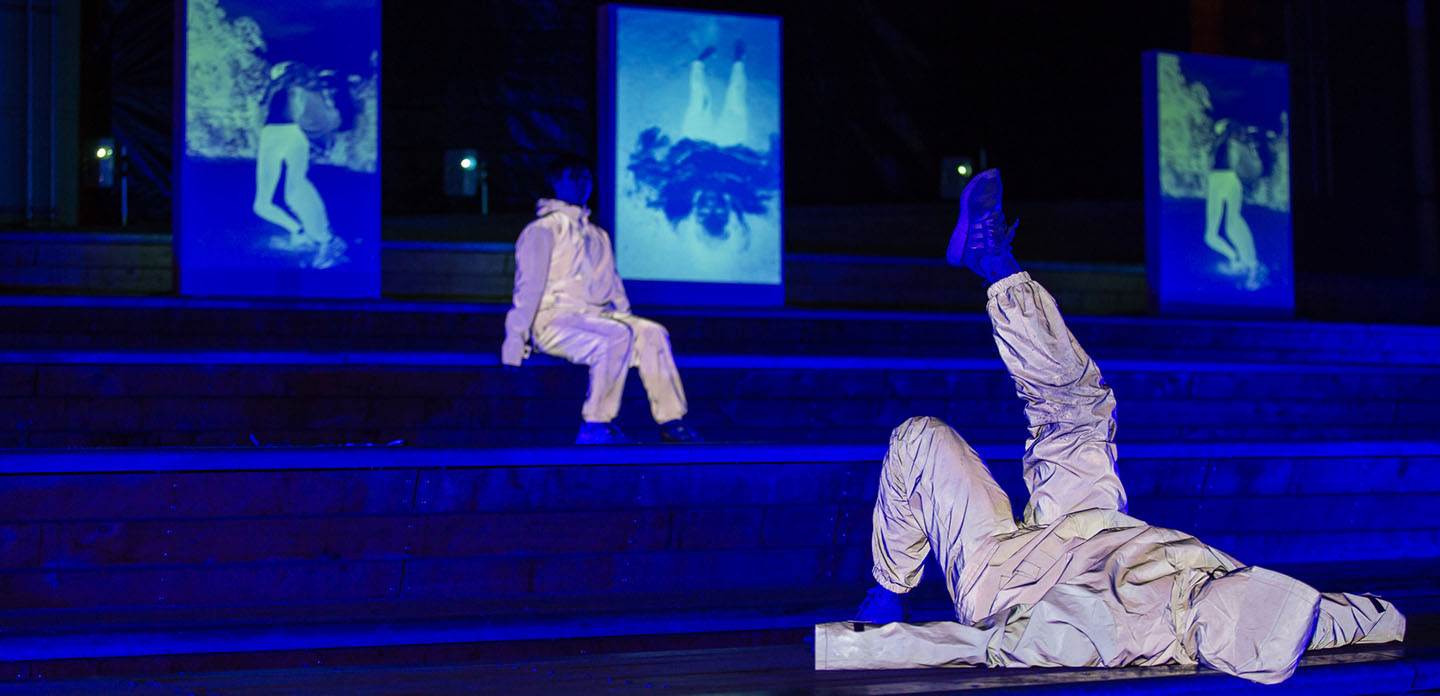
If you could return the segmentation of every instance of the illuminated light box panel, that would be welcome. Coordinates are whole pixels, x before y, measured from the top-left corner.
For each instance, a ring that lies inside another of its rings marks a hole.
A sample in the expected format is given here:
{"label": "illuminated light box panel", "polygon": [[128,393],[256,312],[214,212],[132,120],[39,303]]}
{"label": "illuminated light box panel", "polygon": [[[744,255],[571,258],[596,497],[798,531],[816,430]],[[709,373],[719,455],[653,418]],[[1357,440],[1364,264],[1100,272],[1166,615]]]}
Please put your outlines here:
{"label": "illuminated light box panel", "polygon": [[631,299],[640,304],[723,305],[781,305],[784,300],[782,271],[783,205],[781,95],[781,20],[777,17],[610,5],[600,7],[600,156],[598,178],[600,220],[614,234],[617,265]]}
{"label": "illuminated light box panel", "polygon": [[380,289],[379,71],[381,10],[379,0],[334,0],[323,3],[262,0],[178,0],[177,80],[175,221],[181,292],[188,295],[319,298],[376,298]]}
{"label": "illuminated light box panel", "polygon": [[1288,76],[1286,64],[1172,52],[1146,52],[1144,56],[1144,91],[1147,269],[1152,295],[1161,312],[1183,314],[1289,316],[1294,309]]}

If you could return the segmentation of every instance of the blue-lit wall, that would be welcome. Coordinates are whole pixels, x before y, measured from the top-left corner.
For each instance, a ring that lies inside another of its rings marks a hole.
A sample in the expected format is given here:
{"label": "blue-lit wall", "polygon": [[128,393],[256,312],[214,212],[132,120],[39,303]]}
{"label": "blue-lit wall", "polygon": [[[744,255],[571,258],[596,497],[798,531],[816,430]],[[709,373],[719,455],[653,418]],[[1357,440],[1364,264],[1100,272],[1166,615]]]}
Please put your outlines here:
{"label": "blue-lit wall", "polygon": [[176,148],[179,180],[175,202],[181,292],[193,295],[309,297],[377,297],[379,293],[379,88],[380,12],[379,0],[343,0],[316,6],[304,3],[274,3],[261,0],[186,0],[183,76]]}

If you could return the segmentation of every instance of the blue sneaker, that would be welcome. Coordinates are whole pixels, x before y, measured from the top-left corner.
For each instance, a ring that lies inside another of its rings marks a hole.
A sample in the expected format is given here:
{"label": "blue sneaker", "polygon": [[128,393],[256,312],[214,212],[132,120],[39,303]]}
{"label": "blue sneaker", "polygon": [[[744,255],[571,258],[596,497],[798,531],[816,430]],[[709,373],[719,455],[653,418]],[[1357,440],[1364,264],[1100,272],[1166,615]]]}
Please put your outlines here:
{"label": "blue sneaker", "polygon": [[696,431],[681,420],[677,419],[660,425],[660,433],[661,441],[669,443],[699,443],[704,441]]}
{"label": "blue sneaker", "polygon": [[630,441],[619,428],[608,422],[602,423],[584,422],[580,428],[576,437],[575,444],[580,445],[603,444],[625,444]]}
{"label": "blue sneaker", "polygon": [[882,624],[898,622],[908,622],[909,618],[908,599],[908,594],[897,594],[877,585],[869,590],[865,599],[860,606],[854,620],[863,623]]}
{"label": "blue sneaker", "polygon": [[1002,209],[1003,188],[998,170],[990,169],[979,174],[966,186],[961,196],[961,210],[946,252],[946,261],[952,265],[964,266],[991,283],[1019,271],[1010,248],[1018,222],[1007,225]]}

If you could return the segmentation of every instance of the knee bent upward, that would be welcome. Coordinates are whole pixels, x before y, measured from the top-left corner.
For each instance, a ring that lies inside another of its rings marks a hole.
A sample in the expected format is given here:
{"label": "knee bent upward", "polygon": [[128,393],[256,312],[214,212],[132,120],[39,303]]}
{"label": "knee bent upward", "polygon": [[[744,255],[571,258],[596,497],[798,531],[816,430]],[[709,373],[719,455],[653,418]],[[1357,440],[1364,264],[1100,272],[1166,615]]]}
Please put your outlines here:
{"label": "knee bent upward", "polygon": [[668,341],[669,337],[668,330],[660,323],[649,320],[641,320],[626,324],[630,328],[635,335],[636,339],[647,343],[653,343],[661,340]]}
{"label": "knee bent upward", "polygon": [[930,416],[915,416],[907,419],[891,431],[891,444],[914,442],[931,433],[949,431],[954,437],[963,441],[963,437],[950,426],[938,417]]}
{"label": "knee bent upward", "polygon": [[967,445],[962,436],[940,418],[931,416],[921,416],[908,418],[892,431],[889,448],[892,456],[887,456],[885,462],[887,466],[903,464],[907,469],[913,467],[922,449],[929,449],[924,443],[933,442],[936,438],[945,439],[952,439],[962,445]]}

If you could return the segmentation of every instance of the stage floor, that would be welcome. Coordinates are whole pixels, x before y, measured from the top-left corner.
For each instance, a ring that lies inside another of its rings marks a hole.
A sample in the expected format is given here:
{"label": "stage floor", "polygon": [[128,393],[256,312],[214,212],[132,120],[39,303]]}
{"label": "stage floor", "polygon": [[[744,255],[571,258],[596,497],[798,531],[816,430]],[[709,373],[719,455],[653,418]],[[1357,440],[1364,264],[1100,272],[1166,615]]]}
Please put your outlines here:
{"label": "stage floor", "polygon": [[[891,671],[814,672],[812,647],[803,642],[804,630],[764,636],[759,642],[781,640],[778,644],[737,647],[693,647],[715,641],[715,634],[671,636],[671,647],[661,651],[561,654],[538,658],[505,659],[500,653],[481,659],[433,664],[327,666],[311,664],[302,667],[156,675],[97,677],[68,680],[35,680],[0,684],[0,694],[41,696],[123,694],[387,696],[476,693],[518,695],[659,692],[682,694],[942,694],[975,692],[1177,694],[1260,692],[1267,694],[1344,694],[1403,693],[1440,689],[1440,616],[1413,616],[1409,640],[1404,644],[1333,650],[1306,655],[1297,674],[1283,685],[1263,687],[1196,666],[1111,669],[1004,669],[963,668]],[[552,653],[559,643],[536,647],[536,653]],[[743,641],[743,635],[732,634],[724,640]]]}

